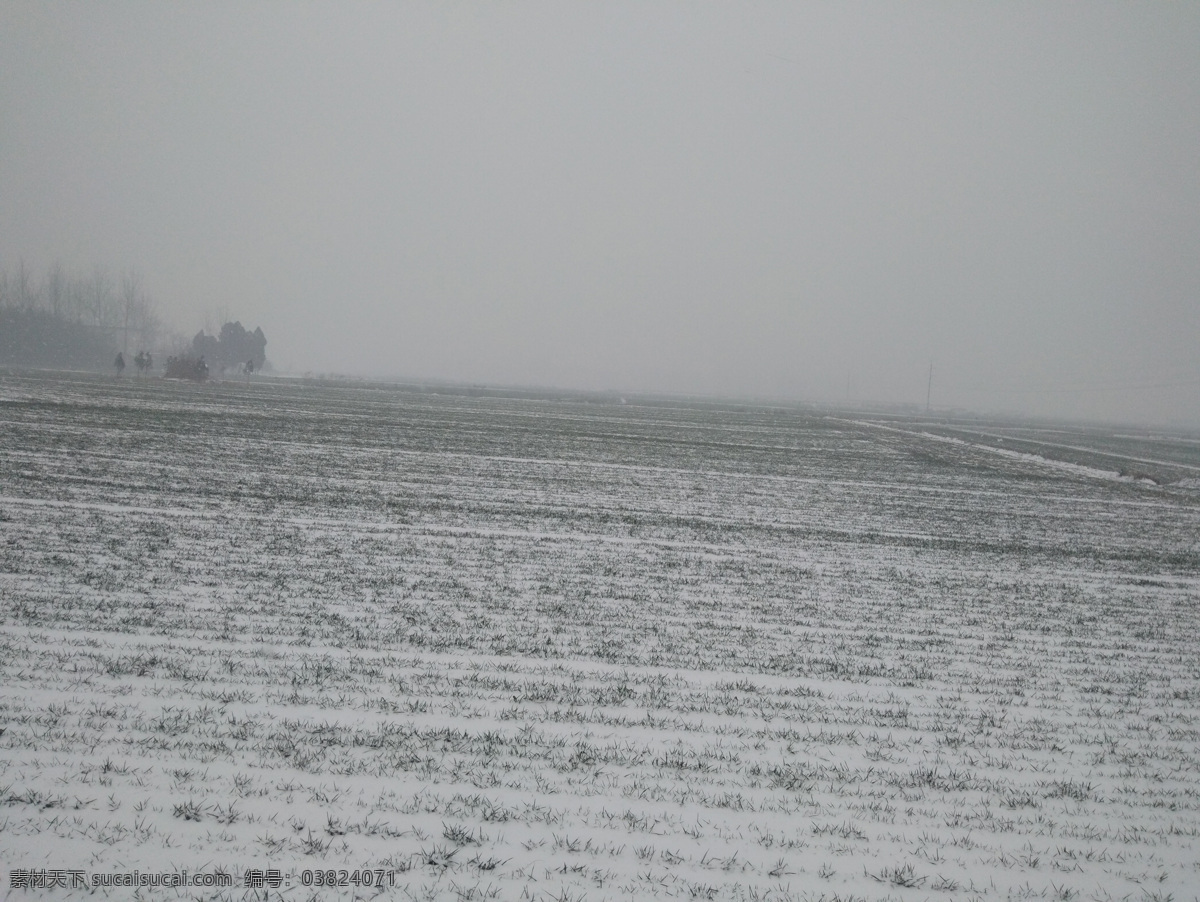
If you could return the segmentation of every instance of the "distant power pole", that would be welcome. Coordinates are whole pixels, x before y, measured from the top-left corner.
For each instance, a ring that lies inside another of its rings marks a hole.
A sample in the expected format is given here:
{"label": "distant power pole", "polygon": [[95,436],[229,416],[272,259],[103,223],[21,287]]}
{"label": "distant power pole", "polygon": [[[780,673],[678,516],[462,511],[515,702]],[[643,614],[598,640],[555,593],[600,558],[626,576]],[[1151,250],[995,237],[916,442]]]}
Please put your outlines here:
{"label": "distant power pole", "polygon": [[931,361],[929,370],[929,374],[927,388],[927,393],[926,414],[928,415],[930,411],[930,405],[931,391],[933,367],[933,362]]}

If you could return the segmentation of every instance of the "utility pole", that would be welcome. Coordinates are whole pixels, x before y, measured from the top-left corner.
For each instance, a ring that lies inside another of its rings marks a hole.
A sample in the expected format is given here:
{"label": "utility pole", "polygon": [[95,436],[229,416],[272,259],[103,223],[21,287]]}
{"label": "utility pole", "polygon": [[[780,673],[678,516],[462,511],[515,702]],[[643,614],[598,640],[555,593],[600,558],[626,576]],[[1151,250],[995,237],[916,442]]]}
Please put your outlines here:
{"label": "utility pole", "polygon": [[929,374],[927,388],[927,393],[926,414],[929,415],[930,411],[930,405],[931,391],[933,367],[933,362],[931,361],[929,370]]}

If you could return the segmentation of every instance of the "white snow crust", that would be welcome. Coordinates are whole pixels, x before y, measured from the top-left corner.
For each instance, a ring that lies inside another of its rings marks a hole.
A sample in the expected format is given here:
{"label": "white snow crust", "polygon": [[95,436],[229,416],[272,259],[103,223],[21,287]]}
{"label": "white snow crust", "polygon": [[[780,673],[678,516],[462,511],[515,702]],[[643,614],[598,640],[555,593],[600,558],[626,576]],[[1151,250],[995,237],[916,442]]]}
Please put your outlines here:
{"label": "white snow crust", "polygon": [[[0,899],[134,898],[134,890],[89,885],[107,873],[222,875],[230,887],[138,888],[137,898],[291,899],[1190,900],[1200,898],[1200,503],[1188,488],[1144,484],[1108,471],[936,434],[919,423],[737,405],[535,399],[286,381],[192,385],[68,374],[1,374],[0,387]],[[69,869],[86,887],[26,888],[20,881]],[[346,886],[307,885],[331,870]],[[278,887],[247,885],[277,870]]]}

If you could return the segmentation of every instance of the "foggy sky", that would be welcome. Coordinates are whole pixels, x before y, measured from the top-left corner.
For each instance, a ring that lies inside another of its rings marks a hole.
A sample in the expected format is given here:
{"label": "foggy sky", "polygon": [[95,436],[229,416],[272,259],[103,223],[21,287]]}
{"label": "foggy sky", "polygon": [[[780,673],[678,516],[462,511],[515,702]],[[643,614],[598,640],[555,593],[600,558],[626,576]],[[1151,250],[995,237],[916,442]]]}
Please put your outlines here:
{"label": "foggy sky", "polygon": [[924,404],[931,361],[934,405],[1200,424],[1200,4],[1010,3],[428,3],[0,3],[0,266],[136,267],[170,323],[189,335],[224,312],[267,334],[272,362],[290,369],[531,385]]}

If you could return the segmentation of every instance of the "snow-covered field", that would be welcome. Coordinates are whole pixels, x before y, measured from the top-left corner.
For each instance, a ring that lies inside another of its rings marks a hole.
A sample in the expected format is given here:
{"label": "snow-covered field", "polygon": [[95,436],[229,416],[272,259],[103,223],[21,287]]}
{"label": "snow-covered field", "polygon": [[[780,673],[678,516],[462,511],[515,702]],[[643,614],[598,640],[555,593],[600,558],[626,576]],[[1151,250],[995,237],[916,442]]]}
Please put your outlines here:
{"label": "snow-covered field", "polygon": [[[730,899],[763,900],[1073,899],[1195,900],[1200,887],[1200,441],[1177,435],[1068,430],[701,403],[617,403],[282,381],[198,385],[60,374],[0,374],[0,899],[81,898],[113,874],[187,873],[231,886],[139,890],[144,898]],[[96,888],[96,897],[132,898],[132,888]]]}

